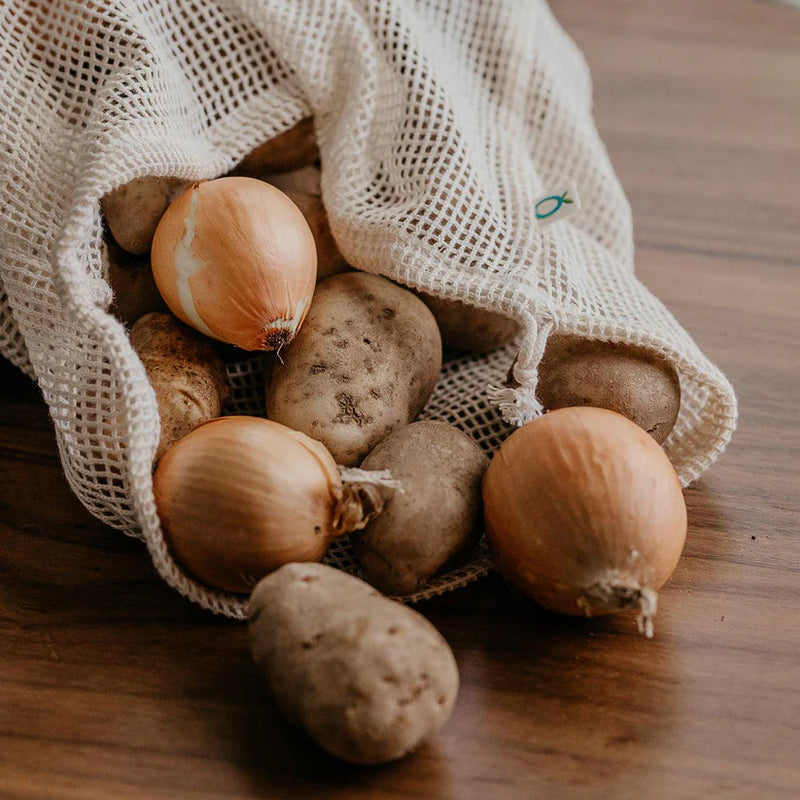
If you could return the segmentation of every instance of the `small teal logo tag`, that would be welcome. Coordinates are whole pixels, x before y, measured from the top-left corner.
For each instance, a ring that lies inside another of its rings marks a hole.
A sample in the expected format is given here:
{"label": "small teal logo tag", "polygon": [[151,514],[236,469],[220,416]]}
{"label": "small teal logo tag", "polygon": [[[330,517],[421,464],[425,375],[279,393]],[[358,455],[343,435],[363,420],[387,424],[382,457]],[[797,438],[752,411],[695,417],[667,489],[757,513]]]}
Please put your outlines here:
{"label": "small teal logo tag", "polygon": [[575,182],[571,182],[563,192],[551,194],[538,198],[534,205],[534,212],[536,220],[543,224],[547,224],[567,217],[580,209],[580,203]]}

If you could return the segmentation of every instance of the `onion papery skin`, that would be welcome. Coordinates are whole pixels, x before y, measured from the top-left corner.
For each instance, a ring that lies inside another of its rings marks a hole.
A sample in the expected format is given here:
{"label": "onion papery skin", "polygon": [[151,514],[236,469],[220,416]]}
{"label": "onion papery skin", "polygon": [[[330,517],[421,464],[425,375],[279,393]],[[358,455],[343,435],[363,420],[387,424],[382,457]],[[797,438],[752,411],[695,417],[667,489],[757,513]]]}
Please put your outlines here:
{"label": "onion papery skin", "polygon": [[677,475],[663,450],[646,432],[618,413],[598,408],[573,407],[550,412],[514,432],[496,452],[482,483],[488,543],[504,578],[531,599],[549,609],[566,614],[589,615],[612,613],[634,606],[648,619],[655,610],[655,593],[675,570],[685,541],[687,526],[686,509]]}
{"label": "onion papery skin", "polygon": [[342,493],[341,477],[333,459],[321,443],[277,423],[256,417],[224,417],[202,424],[168,450],[159,463],[154,478],[155,499],[165,538],[174,559],[193,577],[216,588],[232,592],[249,592],[260,578],[287,562],[322,560],[332,540],[344,531],[335,526],[334,514]]}
{"label": "onion papery skin", "polygon": [[151,256],[154,277],[159,290],[171,311],[183,321],[208,336],[247,350],[279,350],[293,339],[308,311],[316,282],[317,251],[313,235],[301,211],[284,193],[269,184],[252,178],[228,177],[193,184],[169,206],[156,229]]}

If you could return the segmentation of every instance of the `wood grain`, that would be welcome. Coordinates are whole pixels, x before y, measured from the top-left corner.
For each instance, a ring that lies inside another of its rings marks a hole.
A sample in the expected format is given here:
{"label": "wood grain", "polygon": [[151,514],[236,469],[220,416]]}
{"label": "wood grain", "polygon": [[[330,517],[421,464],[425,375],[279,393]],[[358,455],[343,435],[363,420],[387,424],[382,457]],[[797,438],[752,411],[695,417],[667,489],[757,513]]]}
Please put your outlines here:
{"label": "wood grain", "polygon": [[61,474],[50,423],[36,388],[4,362],[0,368],[0,797],[26,800],[136,798],[441,798],[800,797],[800,438],[798,342],[800,331],[800,12],[789,7],[751,0],[597,0],[554,0],[553,9],[586,53],[595,81],[596,121],[634,208],[640,274],[730,377],[739,393],[742,423],[727,454],[687,495],[691,525],[685,555],[662,595],[654,641],[637,636],[632,618],[569,621],[515,600],[495,577],[420,607],[452,643],[464,681],[454,717],[440,735],[402,763],[374,769],[348,768],[319,752],[277,717],[250,663],[243,627],[197,611],[158,581],[142,546],[94,522],[71,495]]}

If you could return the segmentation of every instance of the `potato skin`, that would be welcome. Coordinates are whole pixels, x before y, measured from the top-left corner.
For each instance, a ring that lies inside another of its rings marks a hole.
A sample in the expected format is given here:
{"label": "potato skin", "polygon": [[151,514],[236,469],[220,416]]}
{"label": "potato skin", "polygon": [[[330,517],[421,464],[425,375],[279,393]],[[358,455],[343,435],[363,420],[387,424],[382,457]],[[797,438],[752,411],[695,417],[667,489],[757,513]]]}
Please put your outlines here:
{"label": "potato skin", "polygon": [[321,197],[321,168],[315,164],[285,173],[280,173],[269,176],[268,181],[277,188],[287,194],[293,193]]}
{"label": "potato skin", "polygon": [[303,214],[312,232],[315,241],[317,252],[317,282],[350,269],[331,234],[328,217],[320,196],[288,190],[284,193],[295,203]]}
{"label": "potato skin", "polygon": [[132,324],[146,314],[154,311],[167,312],[167,306],[156,286],[148,256],[131,254],[120,247],[111,237],[107,236],[102,243],[104,259],[108,269],[108,281],[113,293],[113,301],[108,311],[124,324]]}
{"label": "potato skin", "polygon": [[172,200],[186,183],[183,179],[149,176],[136,179],[108,193],[100,202],[108,226],[115,241],[125,250],[131,253],[140,254],[149,252],[157,225]]}
{"label": "potato skin", "polygon": [[490,352],[512,342],[519,332],[519,326],[516,321],[495,312],[468,305],[458,300],[440,298],[419,291],[418,294],[432,312],[439,327],[444,348],[454,353],[465,354],[482,354]]}
{"label": "potato skin", "polygon": [[488,458],[473,440],[457,428],[441,421],[420,421],[397,430],[377,445],[362,463],[362,469],[389,470],[393,478],[402,482],[403,492],[392,495],[381,513],[362,530],[351,534],[351,541],[366,580],[385,594],[409,595],[419,590],[443,566],[456,555],[477,543],[483,531],[481,481],[488,464]]}
{"label": "potato skin", "polygon": [[296,125],[255,148],[241,161],[234,171],[235,174],[259,178],[263,178],[271,173],[289,172],[313,164],[320,156],[317,144],[312,116],[299,121]]}
{"label": "potato skin", "polygon": [[279,707],[289,720],[302,727],[317,744],[342,760],[360,764],[375,764],[397,759],[414,750],[424,738],[440,728],[451,714],[458,690],[458,670],[452,651],[434,626],[414,610],[383,597],[363,581],[320,563],[287,564],[262,580],[251,594],[249,634],[253,655]]}
{"label": "potato skin", "polygon": [[434,318],[419,298],[385,278],[370,274],[355,272],[336,275],[319,284],[305,322],[283,356],[284,362],[275,364],[266,393],[267,417],[322,441],[339,464],[355,467],[374,446],[392,431],[411,422],[426,403],[438,379],[441,368],[441,342]]}
{"label": "potato skin", "polygon": [[131,332],[131,343],[141,360],[156,395],[161,425],[161,435],[155,458],[157,462],[168,448],[202,422],[218,417],[230,391],[223,361],[215,344],[179,321],[170,314],[154,312],[144,316],[135,323]]}
{"label": "potato skin", "polygon": [[538,398],[547,410],[573,406],[593,406],[616,411],[634,422],[646,431],[660,444],[666,439],[677,418],[680,406],[680,386],[678,374],[673,365],[662,357],[645,348],[622,343],[603,342],[565,334],[553,334],[548,340],[545,352],[539,367]]}

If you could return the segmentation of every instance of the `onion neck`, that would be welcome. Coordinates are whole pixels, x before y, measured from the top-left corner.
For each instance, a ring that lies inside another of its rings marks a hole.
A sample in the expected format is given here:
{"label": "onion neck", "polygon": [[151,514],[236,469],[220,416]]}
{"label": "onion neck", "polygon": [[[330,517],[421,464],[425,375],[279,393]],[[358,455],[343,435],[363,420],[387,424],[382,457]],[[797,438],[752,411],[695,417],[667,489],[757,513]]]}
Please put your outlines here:
{"label": "onion neck", "polygon": [[342,483],[335,495],[335,504],[333,516],[333,527],[336,536],[362,529],[373,519],[381,513],[387,501],[398,491],[402,492],[402,485],[392,478],[388,471],[370,471],[344,467],[339,467]]}
{"label": "onion neck", "polygon": [[653,637],[654,630],[653,619],[657,609],[657,593],[650,587],[643,587],[633,580],[625,580],[618,577],[597,580],[594,584],[584,588],[577,604],[590,616],[594,613],[604,613],[633,609],[638,610],[637,625],[640,633],[644,633],[648,639]]}

